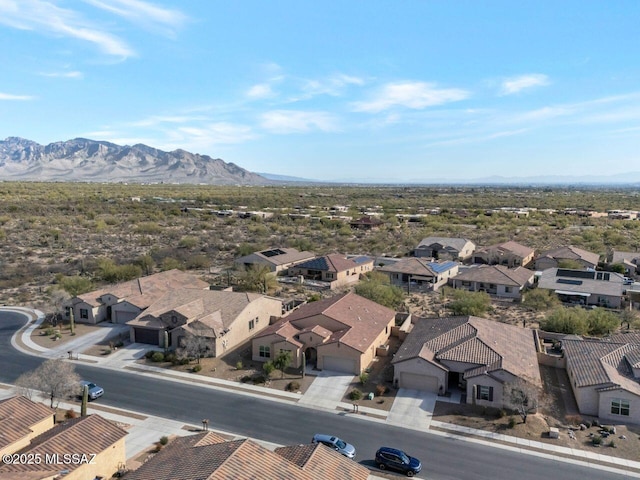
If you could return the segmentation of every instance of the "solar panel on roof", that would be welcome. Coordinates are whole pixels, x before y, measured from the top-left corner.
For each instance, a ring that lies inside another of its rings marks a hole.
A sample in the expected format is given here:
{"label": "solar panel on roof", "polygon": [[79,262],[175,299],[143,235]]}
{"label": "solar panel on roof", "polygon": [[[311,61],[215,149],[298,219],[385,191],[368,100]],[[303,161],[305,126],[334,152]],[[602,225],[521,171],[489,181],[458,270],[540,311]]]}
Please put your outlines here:
{"label": "solar panel on roof", "polygon": [[559,268],[556,273],[556,276],[569,277],[578,278],[593,279],[595,272],[593,271],[589,271],[565,269],[561,269]]}
{"label": "solar panel on roof", "polygon": [[557,283],[565,284],[578,285],[582,285],[583,281],[581,280],[577,280],[562,278],[558,279],[557,278]]}
{"label": "solar panel on roof", "polygon": [[363,263],[365,263],[371,260],[369,257],[365,256],[359,256],[357,257],[351,259],[351,260],[358,264]]}
{"label": "solar panel on roof", "polygon": [[452,268],[456,265],[456,263],[451,261],[447,261],[447,262],[440,263],[434,262],[429,263],[428,265],[434,272],[438,273],[442,273]]}
{"label": "solar panel on roof", "polygon": [[279,255],[281,255],[287,253],[280,249],[271,249],[273,250],[268,250],[260,252],[263,255],[268,258]]}

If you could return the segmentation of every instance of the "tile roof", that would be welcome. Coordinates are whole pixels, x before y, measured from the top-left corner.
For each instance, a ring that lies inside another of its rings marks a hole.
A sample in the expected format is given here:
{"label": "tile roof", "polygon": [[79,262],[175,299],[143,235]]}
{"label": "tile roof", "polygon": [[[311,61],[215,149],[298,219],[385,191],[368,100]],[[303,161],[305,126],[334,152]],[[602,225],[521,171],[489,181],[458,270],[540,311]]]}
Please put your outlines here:
{"label": "tile roof", "polygon": [[391,362],[396,363],[418,357],[445,368],[441,361],[446,360],[476,365],[465,374],[468,379],[473,375],[488,373],[495,370],[505,370],[516,376],[537,384],[541,382],[539,373],[534,336],[531,330],[472,316],[430,319],[422,318],[415,319],[413,328]]}
{"label": "tile roof", "polygon": [[612,259],[610,263],[614,264],[619,263],[623,263],[625,262],[633,264],[640,265],[640,252],[631,252],[617,251],[613,251]]}
{"label": "tile roof", "polygon": [[435,277],[444,272],[452,269],[458,266],[458,263],[449,261],[445,262],[434,262],[418,257],[410,257],[404,258],[393,264],[386,265],[377,269],[380,271],[385,272],[401,273],[419,276],[420,275],[424,276]]}
{"label": "tile roof", "polygon": [[104,295],[111,294],[120,299],[123,299],[140,308],[145,308],[168,292],[178,288],[199,289],[201,290],[209,288],[209,284],[199,279],[194,275],[173,269],[133,280],[102,288],[102,289],[80,295],[77,298],[93,306],[99,306],[101,303],[99,299]]}
{"label": "tile roof", "polygon": [[32,431],[30,427],[48,418],[52,418],[51,426],[53,426],[53,410],[40,403],[34,402],[23,396],[15,396],[0,401],[0,450],[11,444],[29,435]]}
{"label": "tile roof", "polygon": [[[360,261],[356,261],[352,258],[349,258],[344,255],[338,254],[330,254],[325,256],[319,257],[296,265],[297,268],[309,269],[336,273],[341,272],[361,266],[364,262]],[[368,263],[373,263],[373,259],[369,259]]]}
{"label": "tile roof", "polygon": [[[259,259],[262,263],[266,262],[276,266],[289,264],[306,260],[316,257],[314,253],[307,251],[299,251],[294,248],[273,248],[253,253],[235,260],[236,263],[245,263]],[[271,252],[275,252],[275,255],[271,255]]]}
{"label": "tile roof", "polygon": [[438,244],[445,248],[449,247],[459,251],[463,250],[466,245],[470,243],[471,245],[476,246],[470,240],[463,238],[448,237],[430,236],[432,237],[427,237],[421,240],[417,248],[426,247],[436,244]]}
{"label": "tile roof", "polygon": [[502,285],[522,287],[531,281],[534,275],[534,272],[523,267],[518,267],[511,269],[501,265],[480,265],[475,267],[469,268],[455,276],[454,280],[470,281],[488,283],[492,283]]}
{"label": "tile roof", "polygon": [[508,241],[506,242],[490,246],[477,251],[476,254],[483,252],[489,252],[493,250],[497,250],[506,251],[516,255],[522,258],[525,258],[534,253],[535,249],[525,246],[514,241]]}
{"label": "tile roof", "polygon": [[[52,428],[32,439],[31,444],[19,452],[39,455],[44,458],[45,454],[59,454],[62,458],[63,454],[73,453],[89,455],[101,453],[125,437],[127,432],[113,423],[96,414],[69,420]],[[2,472],[13,472],[40,471],[48,465],[26,464],[11,464],[0,467],[0,478]],[[66,464],[64,469],[71,470],[78,468],[81,464]]]}
{"label": "tile roof", "polygon": [[640,358],[640,344],[614,342],[609,339],[601,340],[588,340],[563,338],[562,346],[571,369],[576,387],[594,386],[604,388],[619,386],[640,396],[640,385],[633,375],[632,367]]}
{"label": "tile roof", "polygon": [[179,289],[167,293],[151,305],[134,319],[126,323],[132,326],[152,328],[163,328],[167,326],[160,320],[161,316],[173,311],[185,316],[188,323],[199,321],[204,326],[213,330],[217,336],[230,326],[242,311],[253,302],[264,297],[257,293],[187,289]]}
{"label": "tile roof", "polygon": [[248,439],[229,441],[225,441],[216,434],[207,432],[174,439],[157,454],[135,471],[129,473],[123,478],[130,480],[223,480],[231,479],[264,480],[282,479],[321,480],[323,477],[307,472],[292,462]]}
{"label": "tile roof", "polygon": [[599,255],[573,246],[565,246],[546,251],[541,254],[541,257],[549,257],[558,260],[566,259],[569,260],[583,260],[593,265],[597,265],[600,257]]}
{"label": "tile roof", "polygon": [[318,443],[277,448],[274,452],[308,472],[315,474],[318,478],[327,479],[354,480],[366,480],[369,476],[369,470],[358,463],[345,457],[334,450],[322,444]]}

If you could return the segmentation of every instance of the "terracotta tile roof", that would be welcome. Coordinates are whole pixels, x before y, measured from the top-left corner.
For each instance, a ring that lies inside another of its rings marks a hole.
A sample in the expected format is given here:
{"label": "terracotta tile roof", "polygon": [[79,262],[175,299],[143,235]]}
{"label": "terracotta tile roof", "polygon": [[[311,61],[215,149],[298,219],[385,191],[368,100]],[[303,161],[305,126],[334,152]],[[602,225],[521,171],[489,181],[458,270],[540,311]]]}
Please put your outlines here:
{"label": "terracotta tile roof", "polygon": [[490,283],[511,286],[516,286],[521,288],[531,281],[534,275],[534,272],[523,267],[518,267],[511,269],[501,265],[480,265],[476,267],[469,268],[452,278],[456,280]]}
{"label": "terracotta tile roof", "polygon": [[99,299],[106,294],[111,294],[120,299],[123,299],[140,308],[145,308],[155,301],[167,292],[180,288],[199,289],[201,290],[209,288],[209,284],[199,279],[194,275],[174,269],[110,286],[78,296],[79,299],[93,306],[99,306],[101,303]]}
{"label": "terracotta tile roof", "polygon": [[34,402],[23,396],[15,396],[0,401],[0,449],[5,447],[24,437],[28,436],[32,431],[30,427],[48,418],[52,420],[51,424],[53,427],[53,411],[41,403]]}
{"label": "terracotta tile roof", "polygon": [[188,323],[199,321],[205,326],[214,330],[217,335],[230,326],[242,311],[254,301],[263,297],[262,295],[253,293],[189,289],[180,289],[167,293],[134,319],[126,323],[132,326],[152,328],[163,328],[167,326],[161,321],[160,317],[174,311],[186,317]]}
{"label": "terracotta tile roof", "polygon": [[211,433],[202,433],[174,439],[154,457],[148,461],[135,471],[128,473],[124,478],[128,480],[209,480],[248,479],[264,480],[283,479],[320,480],[320,477],[308,473],[293,463],[248,439],[231,441],[226,441]]}
{"label": "terracotta tile roof", "polygon": [[356,462],[343,456],[337,452],[326,446],[321,444],[308,444],[302,445],[282,447],[275,450],[275,453],[295,464],[307,472],[315,474],[317,478],[328,479],[353,480],[366,480],[369,476],[369,470]]}
{"label": "terracotta tile roof", "polygon": [[474,374],[487,373],[496,370],[504,370],[535,384],[541,383],[538,365],[535,344],[532,330],[496,322],[478,317],[466,316],[431,319],[419,318],[415,320],[415,324],[393,359],[392,364],[419,357],[445,368],[441,361],[445,360],[473,364],[467,373]]}
{"label": "terracotta tile roof", "polygon": [[[59,454],[62,458],[64,454],[73,453],[89,455],[100,453],[109,448],[123,438],[127,432],[99,415],[94,414],[69,420],[52,428],[33,439],[30,445],[24,448],[20,453],[38,454],[44,458],[46,454]],[[40,471],[48,465],[26,464],[12,464],[1,467],[0,472],[13,472]],[[67,464],[64,469],[75,470],[80,464]]]}
{"label": "terracotta tile roof", "polygon": [[564,246],[558,248],[546,251],[541,254],[541,257],[547,257],[559,260],[565,259],[568,260],[583,260],[593,265],[597,265],[600,257],[598,254],[587,251],[574,246]]}
{"label": "terracotta tile roof", "polygon": [[624,343],[617,343],[609,340],[605,341],[593,340],[569,339],[565,337],[562,341],[562,345],[569,367],[572,372],[576,387],[598,386],[604,388],[619,386],[640,396],[640,385],[633,375],[632,367],[640,361],[640,344]]}
{"label": "terracotta tile roof", "polygon": [[490,246],[477,251],[476,253],[485,252],[489,252],[493,250],[499,250],[509,252],[522,258],[525,258],[534,253],[535,249],[525,246],[514,241],[508,241],[506,242]]}

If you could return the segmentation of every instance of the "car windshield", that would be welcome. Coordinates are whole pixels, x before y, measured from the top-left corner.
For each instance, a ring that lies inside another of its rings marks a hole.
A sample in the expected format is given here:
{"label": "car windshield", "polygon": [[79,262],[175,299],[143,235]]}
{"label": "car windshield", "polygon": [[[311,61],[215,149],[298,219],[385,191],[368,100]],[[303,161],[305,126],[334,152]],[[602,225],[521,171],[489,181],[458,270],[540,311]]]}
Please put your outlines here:
{"label": "car windshield", "polygon": [[347,444],[343,440],[339,439],[337,439],[335,445],[340,449],[345,449],[345,448]]}
{"label": "car windshield", "polygon": [[399,456],[401,460],[404,464],[409,464],[410,462],[409,458],[405,453],[401,452],[399,455]]}
{"label": "car windshield", "polygon": [[92,389],[96,387],[97,386],[93,383],[88,383],[86,384],[89,389]]}

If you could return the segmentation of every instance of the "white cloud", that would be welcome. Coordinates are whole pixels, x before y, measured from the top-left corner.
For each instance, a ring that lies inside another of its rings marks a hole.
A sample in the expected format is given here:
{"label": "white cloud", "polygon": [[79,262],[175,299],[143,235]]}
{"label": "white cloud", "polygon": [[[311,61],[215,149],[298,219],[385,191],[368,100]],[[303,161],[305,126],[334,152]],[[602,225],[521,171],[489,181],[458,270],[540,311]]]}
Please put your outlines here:
{"label": "white cloud", "polygon": [[418,82],[398,82],[388,84],[383,87],[374,98],[368,101],[360,102],[355,102],[352,106],[355,111],[375,113],[390,109],[396,107],[403,107],[411,109],[423,109],[429,107],[457,101],[463,100],[469,97],[470,93],[465,90],[452,88],[447,89],[437,88],[434,83]]}
{"label": "white cloud", "polygon": [[261,120],[261,126],[265,129],[271,132],[284,134],[289,133],[304,133],[314,130],[318,130],[328,132],[337,130],[337,121],[332,115],[326,112],[317,111],[274,110],[263,114]]}
{"label": "white cloud", "polygon": [[550,80],[548,76],[543,74],[527,74],[514,77],[508,78],[503,81],[501,85],[501,95],[509,95],[517,93],[523,90],[535,87],[550,85]]}
{"label": "white cloud", "polygon": [[45,77],[58,78],[83,78],[83,73],[79,71],[68,71],[66,72],[43,72],[38,75],[40,75]]}
{"label": "white cloud", "polygon": [[246,96],[250,98],[255,99],[269,98],[275,96],[270,84],[262,83],[264,84],[257,84],[253,86],[247,91]]}
{"label": "white cloud", "polygon": [[54,2],[43,0],[21,0],[17,2],[9,0],[2,0],[0,4],[0,23],[19,29],[28,30],[74,38],[94,44],[106,54],[126,58],[134,55],[134,51],[122,40],[106,31],[96,24],[86,19],[74,11],[59,7]]}
{"label": "white cloud", "polygon": [[173,30],[183,25],[187,18],[181,11],[162,8],[145,1],[139,0],[83,0],[84,2],[127,19],[133,23],[146,25],[159,26],[167,29],[170,34]]}
{"label": "white cloud", "polygon": [[9,94],[0,92],[0,101],[4,100],[11,101],[25,101],[34,100],[35,98],[34,96],[26,95],[21,95]]}
{"label": "white cloud", "polygon": [[343,74],[336,74],[328,78],[317,80],[304,80],[302,86],[302,90],[304,93],[304,98],[308,98],[319,95],[339,96],[348,85],[356,85],[360,86],[364,84],[364,80],[360,78]]}
{"label": "white cloud", "polygon": [[186,144],[192,144],[196,143],[209,145],[230,144],[241,143],[256,138],[256,135],[249,126],[224,122],[215,122],[199,127],[181,127],[176,130],[180,133],[184,135]]}
{"label": "white cloud", "polygon": [[128,126],[137,127],[155,127],[164,124],[178,124],[189,123],[189,122],[206,120],[208,117],[189,115],[159,115],[155,116],[151,116],[135,122],[129,123]]}

